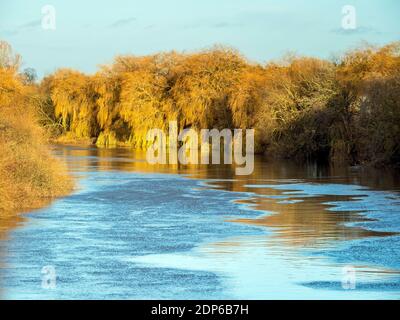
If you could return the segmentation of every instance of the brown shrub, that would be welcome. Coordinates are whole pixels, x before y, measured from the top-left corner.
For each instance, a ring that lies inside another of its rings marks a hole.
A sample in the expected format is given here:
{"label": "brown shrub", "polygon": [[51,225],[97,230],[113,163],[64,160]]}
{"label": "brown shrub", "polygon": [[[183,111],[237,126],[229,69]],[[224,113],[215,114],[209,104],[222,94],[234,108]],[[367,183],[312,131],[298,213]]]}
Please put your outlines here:
{"label": "brown shrub", "polygon": [[66,173],[66,168],[59,161],[52,157],[46,145],[44,130],[37,124],[36,108],[32,105],[33,101],[30,97],[32,88],[25,88],[16,77],[13,70],[0,69],[1,76],[0,81],[0,173],[0,215],[7,215],[26,210],[39,207],[47,203],[53,198],[67,194],[72,189],[72,182]]}

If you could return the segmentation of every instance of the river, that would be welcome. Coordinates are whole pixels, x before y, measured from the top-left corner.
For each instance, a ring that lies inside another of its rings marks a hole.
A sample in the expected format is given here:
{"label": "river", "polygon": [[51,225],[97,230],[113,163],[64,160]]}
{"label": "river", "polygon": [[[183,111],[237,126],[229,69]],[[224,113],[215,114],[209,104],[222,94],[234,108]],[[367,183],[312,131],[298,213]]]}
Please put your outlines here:
{"label": "river", "polygon": [[[270,161],[256,157],[254,173],[250,176],[235,176],[234,167],[227,165],[172,166],[147,164],[143,152],[126,149],[98,149],[94,147],[54,146],[55,154],[66,161],[70,172],[77,178],[77,188],[70,196],[54,201],[50,206],[12,218],[0,220],[0,299],[400,299],[400,180],[397,172],[368,170],[356,167],[337,167],[296,162]],[[48,282],[48,270],[55,274]]]}

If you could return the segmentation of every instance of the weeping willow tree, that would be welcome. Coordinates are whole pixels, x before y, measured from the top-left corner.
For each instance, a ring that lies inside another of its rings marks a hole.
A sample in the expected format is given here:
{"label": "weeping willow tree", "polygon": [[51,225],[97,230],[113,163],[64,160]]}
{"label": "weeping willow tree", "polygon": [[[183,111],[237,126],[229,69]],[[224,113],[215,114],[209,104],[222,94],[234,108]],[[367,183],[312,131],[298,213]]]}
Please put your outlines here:
{"label": "weeping willow tree", "polygon": [[97,108],[96,101],[97,95],[94,89],[94,83],[91,77],[85,75],[79,72],[67,69],[57,70],[53,77],[53,84],[51,94],[51,98],[54,104],[54,108],[55,116],[61,118],[65,131],[72,133],[77,138],[86,138],[97,137],[99,130],[97,120]]}
{"label": "weeping willow tree", "polygon": [[101,146],[116,146],[119,141],[126,141],[129,137],[127,125],[120,117],[120,99],[122,79],[120,75],[113,73],[109,68],[103,67],[103,70],[97,73],[93,78],[93,89],[95,92],[96,99],[95,101],[97,113],[96,119],[98,127],[100,131],[96,143]]}
{"label": "weeping willow tree", "polygon": [[199,53],[188,56],[183,62],[182,69],[171,92],[177,108],[182,116],[179,123],[181,128],[191,127],[196,128],[230,128],[232,125],[232,118],[231,111],[229,107],[229,96],[232,91],[234,85],[238,83],[240,78],[241,73],[244,69],[246,64],[245,60],[236,52],[230,49],[216,47],[212,50]]}
{"label": "weeping willow tree", "polygon": [[244,71],[240,75],[239,80],[233,86],[229,99],[229,105],[232,116],[233,127],[242,129],[255,128],[255,139],[256,143],[255,147],[257,152],[261,152],[265,149],[274,126],[274,120],[272,116],[271,109],[266,103],[268,95],[267,79],[268,79],[265,69],[260,66],[247,66]]}
{"label": "weeping willow tree", "polygon": [[146,136],[148,129],[157,128],[163,129],[166,124],[167,114],[165,106],[168,102],[167,91],[168,86],[166,77],[160,73],[155,63],[155,57],[148,57],[147,59],[141,58],[137,59],[134,70],[124,73],[121,87],[120,108],[120,115],[122,119],[128,123],[131,131],[130,139],[130,143],[137,147],[146,147]]}

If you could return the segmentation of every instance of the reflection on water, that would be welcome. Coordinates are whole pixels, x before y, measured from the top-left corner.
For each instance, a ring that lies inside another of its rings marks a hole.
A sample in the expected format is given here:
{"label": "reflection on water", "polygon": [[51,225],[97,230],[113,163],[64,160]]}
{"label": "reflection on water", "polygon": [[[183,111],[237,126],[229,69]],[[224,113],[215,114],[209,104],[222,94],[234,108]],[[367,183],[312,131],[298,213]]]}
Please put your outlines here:
{"label": "reflection on water", "polygon": [[400,172],[393,170],[380,170],[364,169],[357,167],[329,166],[316,163],[301,163],[290,161],[268,161],[260,156],[255,156],[255,163],[253,175],[247,176],[237,176],[233,165],[184,165],[180,164],[172,165],[148,165],[144,151],[126,148],[110,149],[92,147],[64,146],[54,146],[54,152],[68,159],[70,167],[76,170],[86,171],[91,169],[100,171],[115,170],[142,172],[158,172],[184,174],[190,174],[202,179],[225,179],[225,187],[232,191],[245,191],[242,186],[258,180],[269,181],[295,182],[296,180],[325,183],[338,183],[360,185],[381,190],[395,190],[400,191]]}
{"label": "reflection on water", "polygon": [[20,216],[7,216],[3,217],[0,217],[0,240],[2,240],[6,239],[8,232],[19,225],[25,220],[24,217]]}
{"label": "reflection on water", "polygon": [[[364,206],[357,210],[347,210],[333,211],[327,215],[327,210],[335,206],[334,202],[357,202],[354,196],[362,197],[366,196],[361,186],[395,191],[400,189],[400,174],[395,171],[381,171],[368,169],[328,166],[315,163],[300,165],[289,161],[269,162],[261,157],[256,157],[255,166],[253,174],[248,176],[235,176],[235,168],[231,165],[149,165],[146,160],[146,156],[143,151],[128,149],[114,149],[84,148],[75,147],[56,149],[62,156],[74,160],[69,162],[72,170],[86,170],[90,168],[97,170],[118,170],[140,172],[183,174],[189,177],[208,181],[205,187],[216,188],[236,192],[255,193],[256,197],[252,196],[237,201],[258,210],[269,213],[255,219],[238,219],[234,221],[261,225],[275,228],[275,235],[291,245],[314,245],[324,240],[342,240],[359,238],[371,236],[391,236],[394,232],[376,231],[346,225],[351,222],[370,221],[368,217],[361,214],[369,209]],[[309,190],[291,190],[297,183],[309,183],[320,184],[312,195]],[[330,190],[323,192],[321,184],[330,184]],[[281,186],[286,184],[287,188],[274,188],[274,184]],[[351,187],[343,186],[347,184]]]}
{"label": "reflection on water", "polygon": [[[80,178],[80,186],[76,193],[24,218],[16,218],[0,222],[0,287],[5,298],[99,298],[306,298],[398,298],[400,291],[400,282],[398,274],[400,259],[399,239],[400,225],[400,181],[398,172],[275,161],[256,158],[253,175],[236,177],[234,167],[229,165],[148,165],[144,152],[127,149],[106,149],[56,146],[53,152],[66,160],[70,170]],[[55,292],[42,292],[31,272],[34,267],[39,269],[46,264],[55,264],[63,280]],[[341,288],[342,266],[350,264],[357,269],[358,289],[350,292]],[[94,285],[104,291],[90,292]]]}

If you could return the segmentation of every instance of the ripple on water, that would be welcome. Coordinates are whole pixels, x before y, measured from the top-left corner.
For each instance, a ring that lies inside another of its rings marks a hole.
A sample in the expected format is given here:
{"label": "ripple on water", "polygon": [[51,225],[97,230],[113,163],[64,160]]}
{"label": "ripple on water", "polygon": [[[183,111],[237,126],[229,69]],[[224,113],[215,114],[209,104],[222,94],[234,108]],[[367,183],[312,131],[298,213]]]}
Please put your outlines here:
{"label": "ripple on water", "polygon": [[[263,163],[256,163],[255,177],[232,178],[230,168],[208,170],[195,168],[186,171],[158,169],[164,173],[156,173],[143,162],[128,158],[127,151],[106,151],[60,148],[60,156],[64,156],[80,179],[77,191],[70,196],[56,201],[51,206],[27,215],[13,225],[18,227],[3,233],[0,239],[0,293],[2,298],[35,298],[84,299],[101,298],[160,299],[301,298],[335,299],[380,298],[395,298],[399,296],[400,238],[396,233],[400,230],[399,197],[397,192],[375,190],[355,184],[342,183],[336,174],[331,182],[326,176],[323,183],[305,179],[308,173],[286,167],[282,164],[270,173]],[[41,286],[41,268],[47,265],[55,266],[57,274],[57,286],[55,290],[44,290]],[[348,265],[355,267],[357,278],[356,290],[342,290],[343,267]]]}

